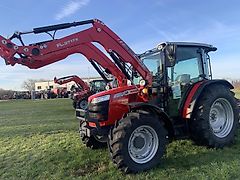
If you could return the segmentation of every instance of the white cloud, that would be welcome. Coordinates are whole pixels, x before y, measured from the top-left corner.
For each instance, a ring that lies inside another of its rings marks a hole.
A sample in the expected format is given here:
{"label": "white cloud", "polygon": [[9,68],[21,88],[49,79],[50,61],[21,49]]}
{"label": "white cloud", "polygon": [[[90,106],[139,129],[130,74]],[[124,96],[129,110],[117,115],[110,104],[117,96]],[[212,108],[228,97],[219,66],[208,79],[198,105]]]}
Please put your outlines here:
{"label": "white cloud", "polygon": [[79,10],[81,8],[87,5],[89,5],[87,4],[91,1],[89,0],[73,0],[75,1],[71,1],[62,8],[60,12],[56,14],[55,18],[56,20],[60,20],[73,14]]}

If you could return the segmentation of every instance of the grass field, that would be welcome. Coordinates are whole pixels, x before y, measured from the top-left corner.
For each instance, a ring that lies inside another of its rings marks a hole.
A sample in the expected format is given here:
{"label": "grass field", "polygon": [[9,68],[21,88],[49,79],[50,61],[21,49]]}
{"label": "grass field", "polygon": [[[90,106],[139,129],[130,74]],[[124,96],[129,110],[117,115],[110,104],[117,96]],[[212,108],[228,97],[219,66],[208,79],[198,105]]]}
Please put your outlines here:
{"label": "grass field", "polygon": [[224,148],[223,150],[209,149],[195,145],[190,141],[185,140],[172,142],[167,148],[167,152],[160,165],[150,171],[134,175],[125,175],[118,171],[110,160],[107,149],[97,150],[91,150],[85,147],[79,139],[78,132],[78,123],[74,115],[74,111],[71,105],[71,100],[67,99],[58,99],[54,100],[39,100],[33,101],[29,100],[0,102],[0,179],[240,179],[240,131],[235,145],[229,148]]}

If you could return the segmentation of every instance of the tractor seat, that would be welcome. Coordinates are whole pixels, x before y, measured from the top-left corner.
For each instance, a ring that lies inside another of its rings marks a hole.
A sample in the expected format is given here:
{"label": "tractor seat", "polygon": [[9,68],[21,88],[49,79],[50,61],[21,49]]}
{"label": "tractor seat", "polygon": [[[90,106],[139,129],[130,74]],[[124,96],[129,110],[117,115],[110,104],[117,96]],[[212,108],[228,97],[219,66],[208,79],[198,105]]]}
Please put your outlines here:
{"label": "tractor seat", "polygon": [[176,83],[179,83],[184,86],[185,85],[190,83],[191,79],[190,78],[190,74],[182,74],[178,76],[177,76],[175,80]]}

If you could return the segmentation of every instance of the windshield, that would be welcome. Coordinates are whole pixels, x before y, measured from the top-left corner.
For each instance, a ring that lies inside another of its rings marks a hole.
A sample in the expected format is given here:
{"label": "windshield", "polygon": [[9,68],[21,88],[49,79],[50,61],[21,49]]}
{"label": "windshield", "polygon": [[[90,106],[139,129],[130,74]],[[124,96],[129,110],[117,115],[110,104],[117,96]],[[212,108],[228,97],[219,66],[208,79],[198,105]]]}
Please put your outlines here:
{"label": "windshield", "polygon": [[106,82],[101,80],[97,81],[99,80],[90,82],[90,86],[91,90],[100,91],[101,91],[105,90],[106,84]]}
{"label": "windshield", "polygon": [[[154,52],[156,53],[146,54],[146,55],[141,57],[141,59],[146,66],[149,70],[151,73],[153,77],[158,76],[161,70],[160,66],[161,62],[160,56],[160,52]],[[138,84],[141,78],[140,76],[136,77],[134,75],[133,80],[134,84]]]}

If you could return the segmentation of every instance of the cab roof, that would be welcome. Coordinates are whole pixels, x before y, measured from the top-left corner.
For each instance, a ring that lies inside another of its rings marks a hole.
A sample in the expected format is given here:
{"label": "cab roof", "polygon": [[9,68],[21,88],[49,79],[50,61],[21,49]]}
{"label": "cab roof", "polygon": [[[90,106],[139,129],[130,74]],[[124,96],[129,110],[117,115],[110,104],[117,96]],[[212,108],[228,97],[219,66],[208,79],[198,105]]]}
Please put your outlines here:
{"label": "cab roof", "polygon": [[187,42],[163,42],[161,43],[157,46],[161,45],[165,45],[163,44],[167,45],[172,44],[179,46],[187,46],[196,47],[200,47],[204,48],[208,51],[215,51],[218,49],[212,45],[203,43]]}
{"label": "cab roof", "polygon": [[179,46],[194,47],[198,47],[203,48],[208,52],[212,51],[216,51],[218,49],[212,45],[203,43],[187,42],[161,42],[163,43],[159,43],[156,48],[154,48],[143,53],[138,55],[141,59],[141,57],[146,55],[146,54],[158,52],[159,50],[159,46],[163,46],[163,47],[167,45],[171,45],[171,44]]}

